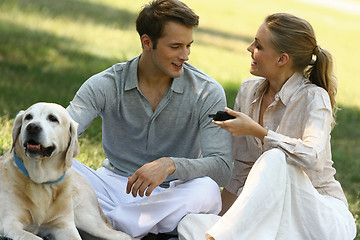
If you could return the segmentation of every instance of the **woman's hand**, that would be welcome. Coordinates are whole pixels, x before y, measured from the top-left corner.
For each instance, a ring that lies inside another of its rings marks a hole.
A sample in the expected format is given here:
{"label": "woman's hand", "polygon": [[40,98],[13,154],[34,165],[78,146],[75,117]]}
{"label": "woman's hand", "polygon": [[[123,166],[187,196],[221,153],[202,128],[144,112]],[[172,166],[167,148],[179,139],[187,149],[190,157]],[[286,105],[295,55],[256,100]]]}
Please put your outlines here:
{"label": "woman's hand", "polygon": [[222,128],[230,132],[233,136],[237,136],[250,135],[259,138],[262,142],[268,131],[260,125],[247,115],[240,112],[237,112],[228,108],[225,108],[225,112],[237,118],[233,119],[224,121],[214,121],[212,122],[216,124]]}

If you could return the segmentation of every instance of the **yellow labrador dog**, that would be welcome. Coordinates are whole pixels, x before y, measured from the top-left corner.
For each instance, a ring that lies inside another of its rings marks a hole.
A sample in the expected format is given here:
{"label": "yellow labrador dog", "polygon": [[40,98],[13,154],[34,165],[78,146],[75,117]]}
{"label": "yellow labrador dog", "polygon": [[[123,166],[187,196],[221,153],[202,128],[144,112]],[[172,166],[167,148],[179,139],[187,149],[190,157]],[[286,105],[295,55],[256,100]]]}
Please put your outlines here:
{"label": "yellow labrador dog", "polygon": [[133,239],[126,234],[113,229],[99,207],[95,193],[86,180],[79,174],[70,168],[72,164],[72,160],[79,152],[77,137],[77,125],[62,106],[49,103],[38,103],[33,105],[25,111],[20,111],[16,117],[12,132],[13,143],[11,149],[0,158],[0,234],[16,240],[41,240],[40,236],[51,236],[57,240],[81,240],[77,228],[101,239],[118,240],[128,240]]}

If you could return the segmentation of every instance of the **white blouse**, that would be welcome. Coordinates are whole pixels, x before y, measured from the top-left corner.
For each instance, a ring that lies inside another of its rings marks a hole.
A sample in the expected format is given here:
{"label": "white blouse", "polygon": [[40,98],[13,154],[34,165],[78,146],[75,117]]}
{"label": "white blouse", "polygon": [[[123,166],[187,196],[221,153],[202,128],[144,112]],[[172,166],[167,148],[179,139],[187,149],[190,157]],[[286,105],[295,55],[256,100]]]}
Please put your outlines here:
{"label": "white blouse", "polygon": [[[286,81],[282,88],[276,95],[275,100],[265,111],[263,117],[263,126],[269,130],[267,135],[264,139],[263,143],[258,139],[252,136],[239,136],[233,137],[233,147],[234,167],[231,181],[226,189],[230,192],[239,196],[245,183],[248,174],[252,166],[262,153],[272,148],[280,148],[285,152],[288,163],[299,166],[303,169],[310,179],[313,185],[320,194],[327,195],[340,199],[347,205],[347,201],[340,184],[334,177],[336,171],[333,167],[330,142],[333,118],[331,105],[328,93],[324,89],[313,84],[300,73],[295,73]],[[259,122],[259,115],[262,97],[269,83],[265,78],[254,77],[248,79],[241,84],[236,98],[234,110],[239,111],[249,116],[257,122]]]}

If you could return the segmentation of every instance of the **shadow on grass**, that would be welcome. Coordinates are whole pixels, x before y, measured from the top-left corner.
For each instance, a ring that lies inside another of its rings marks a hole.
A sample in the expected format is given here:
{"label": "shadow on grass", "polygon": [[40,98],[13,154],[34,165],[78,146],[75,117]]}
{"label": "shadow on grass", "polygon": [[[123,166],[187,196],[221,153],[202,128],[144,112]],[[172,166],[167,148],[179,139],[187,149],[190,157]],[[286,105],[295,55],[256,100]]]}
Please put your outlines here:
{"label": "shadow on grass", "polygon": [[216,38],[220,38],[226,40],[232,40],[238,42],[242,42],[248,45],[253,41],[253,38],[251,37],[238,34],[230,33],[217,30],[208,28],[204,28],[200,26],[195,30],[197,34],[202,35],[211,35],[207,38],[203,39],[204,40],[198,39],[196,40],[196,44],[198,44],[206,47],[220,49],[224,50],[228,52],[233,52],[234,50],[234,45],[230,44],[231,45],[219,44],[219,41],[215,41],[211,40],[215,37]]}
{"label": "shadow on grass", "polygon": [[342,109],[337,114],[337,124],[332,133],[332,144],[334,165],[337,170],[336,177],[343,185],[348,195],[355,199],[356,197],[360,202],[360,177],[359,173],[360,165],[360,110],[356,108],[340,107]]}
{"label": "shadow on grass", "polygon": [[334,165],[337,171],[335,177],[341,184],[347,197],[349,203],[349,207],[355,218],[357,223],[357,237],[354,239],[360,239],[360,177],[359,173],[360,165],[360,110],[356,108],[340,107],[343,109],[337,112],[337,124],[332,133],[332,150]]}
{"label": "shadow on grass", "polygon": [[[72,99],[83,82],[92,75],[99,72],[124,59],[111,59],[103,58],[82,52],[77,49],[77,43],[69,39],[55,36],[46,32],[36,31],[28,29],[16,24],[0,21],[0,117],[5,116],[11,119],[21,110],[27,108],[34,103],[43,101],[48,102],[54,102],[66,107]],[[101,135],[99,131],[102,122],[97,118],[87,132],[86,136],[94,137],[101,140]]]}
{"label": "shadow on grass", "polygon": [[107,59],[85,53],[77,50],[77,43],[65,38],[61,38],[44,32],[30,30],[18,25],[5,22],[0,22],[0,62],[0,116],[5,114],[14,117],[18,109],[23,109],[38,101],[45,101],[56,102],[64,106],[67,106],[79,87],[87,78],[96,73],[109,67],[117,61],[122,61],[122,59]]}
{"label": "shadow on grass", "polygon": [[200,28],[196,29],[196,32],[203,34],[207,34],[216,37],[220,37],[222,38],[231,40],[242,41],[247,43],[251,43],[253,41],[253,37],[247,36],[231,33],[221,31],[213,29],[208,28],[204,28],[200,26],[198,27]]}
{"label": "shadow on grass", "polygon": [[129,11],[126,9],[120,9],[112,8],[108,6],[88,1],[66,0],[55,1],[43,0],[2,0],[0,3],[5,8],[17,8],[21,9],[21,12],[31,14],[37,14],[40,16],[55,18],[61,17],[67,19],[74,21],[81,21],[87,24],[101,24],[118,28],[128,28],[135,25],[137,14]]}
{"label": "shadow on grass", "polygon": [[227,82],[223,84],[222,85],[224,89],[226,94],[227,106],[232,109],[234,108],[234,104],[238,90],[238,89],[240,85],[236,83],[228,82]]}

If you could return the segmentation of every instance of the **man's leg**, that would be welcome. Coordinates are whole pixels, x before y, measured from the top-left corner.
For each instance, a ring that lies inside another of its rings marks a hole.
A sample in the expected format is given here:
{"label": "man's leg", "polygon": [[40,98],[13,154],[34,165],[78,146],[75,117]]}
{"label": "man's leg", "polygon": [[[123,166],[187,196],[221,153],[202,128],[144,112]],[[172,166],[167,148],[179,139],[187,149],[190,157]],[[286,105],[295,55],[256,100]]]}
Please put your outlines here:
{"label": "man's leg", "polygon": [[114,228],[127,233],[133,237],[140,237],[150,233],[165,233],[173,231],[177,226],[180,220],[188,213],[207,213],[218,214],[221,208],[221,200],[219,187],[213,180],[207,177],[199,178],[184,182],[174,180],[169,188],[156,187],[150,197],[142,197],[138,196],[135,198],[130,194],[126,194],[127,177],[120,176],[105,168],[101,168],[96,171],[74,160],[73,168],[81,174],[90,182],[96,193],[100,204],[105,214],[109,219]]}
{"label": "man's leg", "polygon": [[187,213],[208,213],[217,214],[221,208],[221,200],[219,188],[215,182],[208,177],[195,179],[169,188],[156,188],[150,197],[145,197],[134,202],[129,203],[116,206],[112,211],[104,212],[108,217],[116,229],[122,229],[134,237],[140,237],[149,233],[167,233],[176,229],[179,222]]}

